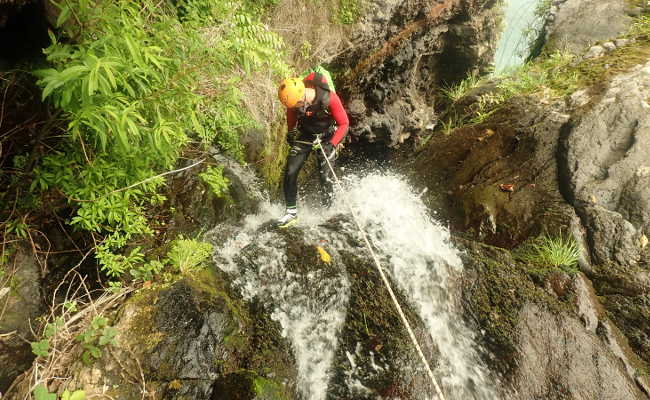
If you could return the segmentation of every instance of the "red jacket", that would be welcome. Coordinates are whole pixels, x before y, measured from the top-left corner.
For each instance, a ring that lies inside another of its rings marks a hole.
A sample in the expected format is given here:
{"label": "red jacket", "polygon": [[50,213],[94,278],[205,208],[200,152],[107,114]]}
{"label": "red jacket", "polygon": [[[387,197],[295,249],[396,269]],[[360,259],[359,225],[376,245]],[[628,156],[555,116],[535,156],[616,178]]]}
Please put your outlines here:
{"label": "red jacket", "polygon": [[336,129],[329,141],[336,147],[345,136],[349,127],[349,122],[347,114],[338,95],[334,92],[329,92],[329,100],[325,113],[318,112],[321,107],[321,100],[325,94],[323,89],[316,87],[316,98],[313,104],[307,108],[304,112],[294,108],[287,108],[287,124],[289,132],[295,128],[300,120],[300,125],[299,129],[304,132],[315,134],[318,133],[325,133],[329,126],[335,125]]}

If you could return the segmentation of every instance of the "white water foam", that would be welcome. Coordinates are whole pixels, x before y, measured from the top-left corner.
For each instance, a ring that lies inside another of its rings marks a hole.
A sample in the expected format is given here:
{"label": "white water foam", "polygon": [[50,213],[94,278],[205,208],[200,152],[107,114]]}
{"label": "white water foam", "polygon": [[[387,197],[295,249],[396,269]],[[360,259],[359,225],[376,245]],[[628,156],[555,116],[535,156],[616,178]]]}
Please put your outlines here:
{"label": "white water foam", "polygon": [[[476,354],[473,333],[462,324],[455,302],[454,279],[460,276],[463,268],[458,253],[451,244],[448,231],[430,217],[424,204],[403,179],[392,174],[374,174],[363,177],[348,177],[343,181],[345,194],[338,193],[330,211],[301,207],[298,226],[305,231],[306,240],[328,239],[328,248],[345,249],[344,235],[334,235],[318,226],[337,213],[348,213],[347,203],[351,205],[367,232],[385,268],[423,320],[440,355],[434,374],[441,384],[448,400],[472,399],[483,400],[498,398],[486,370]],[[282,214],[283,207],[265,202],[258,214],[247,217],[235,236],[219,247],[215,260],[223,270],[233,275],[245,298],[260,297],[272,310],[272,318],[281,324],[284,336],[290,340],[297,361],[299,389],[306,400],[323,400],[326,396],[331,365],[337,346],[337,336],[344,321],[349,294],[349,283],[344,275],[324,277],[318,270],[303,276],[287,271],[285,250],[278,245],[279,235],[272,231],[261,234],[257,231],[261,224]],[[347,375],[353,392],[364,392],[365,388],[354,370],[354,354],[347,354],[353,367]],[[250,243],[256,246],[255,254],[249,261],[257,268],[251,268],[237,263],[237,259]],[[348,234],[359,235],[352,222],[344,224]],[[422,388],[422,399],[436,398],[429,391]]]}
{"label": "white water foam", "polygon": [[434,373],[441,382],[447,399],[494,399],[498,397],[493,389],[486,369],[473,349],[475,345],[473,334],[462,322],[455,301],[457,294],[453,288],[454,278],[460,277],[463,267],[457,251],[451,244],[448,230],[432,219],[420,198],[404,180],[397,176],[389,174],[375,174],[361,178],[351,177],[345,180],[345,195],[338,197],[334,209],[347,210],[347,203],[351,205],[368,235],[383,264],[401,290],[409,300],[424,322],[440,354],[440,359]]}
{"label": "white water foam", "polygon": [[[260,214],[250,216],[245,220],[243,229],[234,237],[226,242],[216,253],[215,260],[222,269],[235,277],[234,284],[240,288],[243,297],[248,300],[258,297],[270,307],[272,319],[280,323],[282,330],[282,335],[290,341],[298,368],[298,388],[304,399],[315,400],[325,400],[330,376],[330,369],[337,346],[339,332],[345,319],[349,293],[349,284],[347,278],[343,275],[332,276],[331,272],[320,270],[311,271],[305,274],[300,274],[289,271],[286,265],[287,258],[282,246],[283,240],[275,231],[260,234],[256,231],[262,223],[281,214],[283,208],[264,203]],[[243,265],[236,260],[243,254],[250,265]],[[247,252],[247,246],[254,245],[255,252]]]}

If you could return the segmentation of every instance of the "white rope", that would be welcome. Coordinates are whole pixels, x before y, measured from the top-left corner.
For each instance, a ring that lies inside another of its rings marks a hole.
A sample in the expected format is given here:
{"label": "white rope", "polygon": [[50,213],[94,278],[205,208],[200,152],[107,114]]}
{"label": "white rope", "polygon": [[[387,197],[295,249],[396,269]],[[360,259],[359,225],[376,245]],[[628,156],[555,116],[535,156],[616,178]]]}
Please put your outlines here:
{"label": "white rope", "polygon": [[[356,214],[349,203],[345,202],[358,228],[367,247],[371,254],[380,275],[407,330],[411,340],[417,351],[426,370],[428,375],[432,382],[436,390],[439,400],[446,400],[422,351],[420,346],[404,313],[395,295],[375,253],[368,238],[359,221]],[[326,153],[325,153],[322,145],[319,146],[329,168],[340,191],[343,192],[343,188],[334,170]]]}

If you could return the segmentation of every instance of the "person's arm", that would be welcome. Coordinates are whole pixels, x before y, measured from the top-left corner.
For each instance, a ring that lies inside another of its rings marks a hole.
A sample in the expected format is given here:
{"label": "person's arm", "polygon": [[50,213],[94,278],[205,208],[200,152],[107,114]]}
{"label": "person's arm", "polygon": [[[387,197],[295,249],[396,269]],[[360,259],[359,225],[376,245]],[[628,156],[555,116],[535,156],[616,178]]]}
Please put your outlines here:
{"label": "person's arm", "polygon": [[297,121],[297,117],[296,110],[293,108],[287,108],[286,112],[287,124],[288,132],[290,132],[294,129],[296,128]]}
{"label": "person's arm", "polygon": [[330,92],[330,98],[329,109],[331,114],[336,122],[337,128],[333,135],[331,141],[332,145],[337,146],[340,142],[345,136],[348,130],[349,126],[349,122],[347,114],[344,109],[339,96],[334,92]]}

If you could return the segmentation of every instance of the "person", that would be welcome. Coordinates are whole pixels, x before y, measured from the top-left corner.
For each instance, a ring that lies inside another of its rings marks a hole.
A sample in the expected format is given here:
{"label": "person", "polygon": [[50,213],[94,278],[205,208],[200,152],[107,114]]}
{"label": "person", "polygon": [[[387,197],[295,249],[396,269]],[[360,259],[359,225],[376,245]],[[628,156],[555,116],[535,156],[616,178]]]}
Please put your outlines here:
{"label": "person", "polygon": [[349,123],[347,114],[338,95],[331,88],[326,76],[318,72],[311,72],[304,79],[296,78],[285,79],[279,86],[278,95],[280,100],[287,109],[286,114],[288,131],[287,139],[291,147],[287,159],[283,182],[286,208],[286,213],[277,221],[277,225],[284,228],[297,223],[297,195],[298,187],[297,180],[300,170],[312,151],[316,152],[320,178],[322,203],[326,206],[330,205],[333,192],[333,183],[329,163],[333,168],[336,156],[336,147],[347,134]]}

